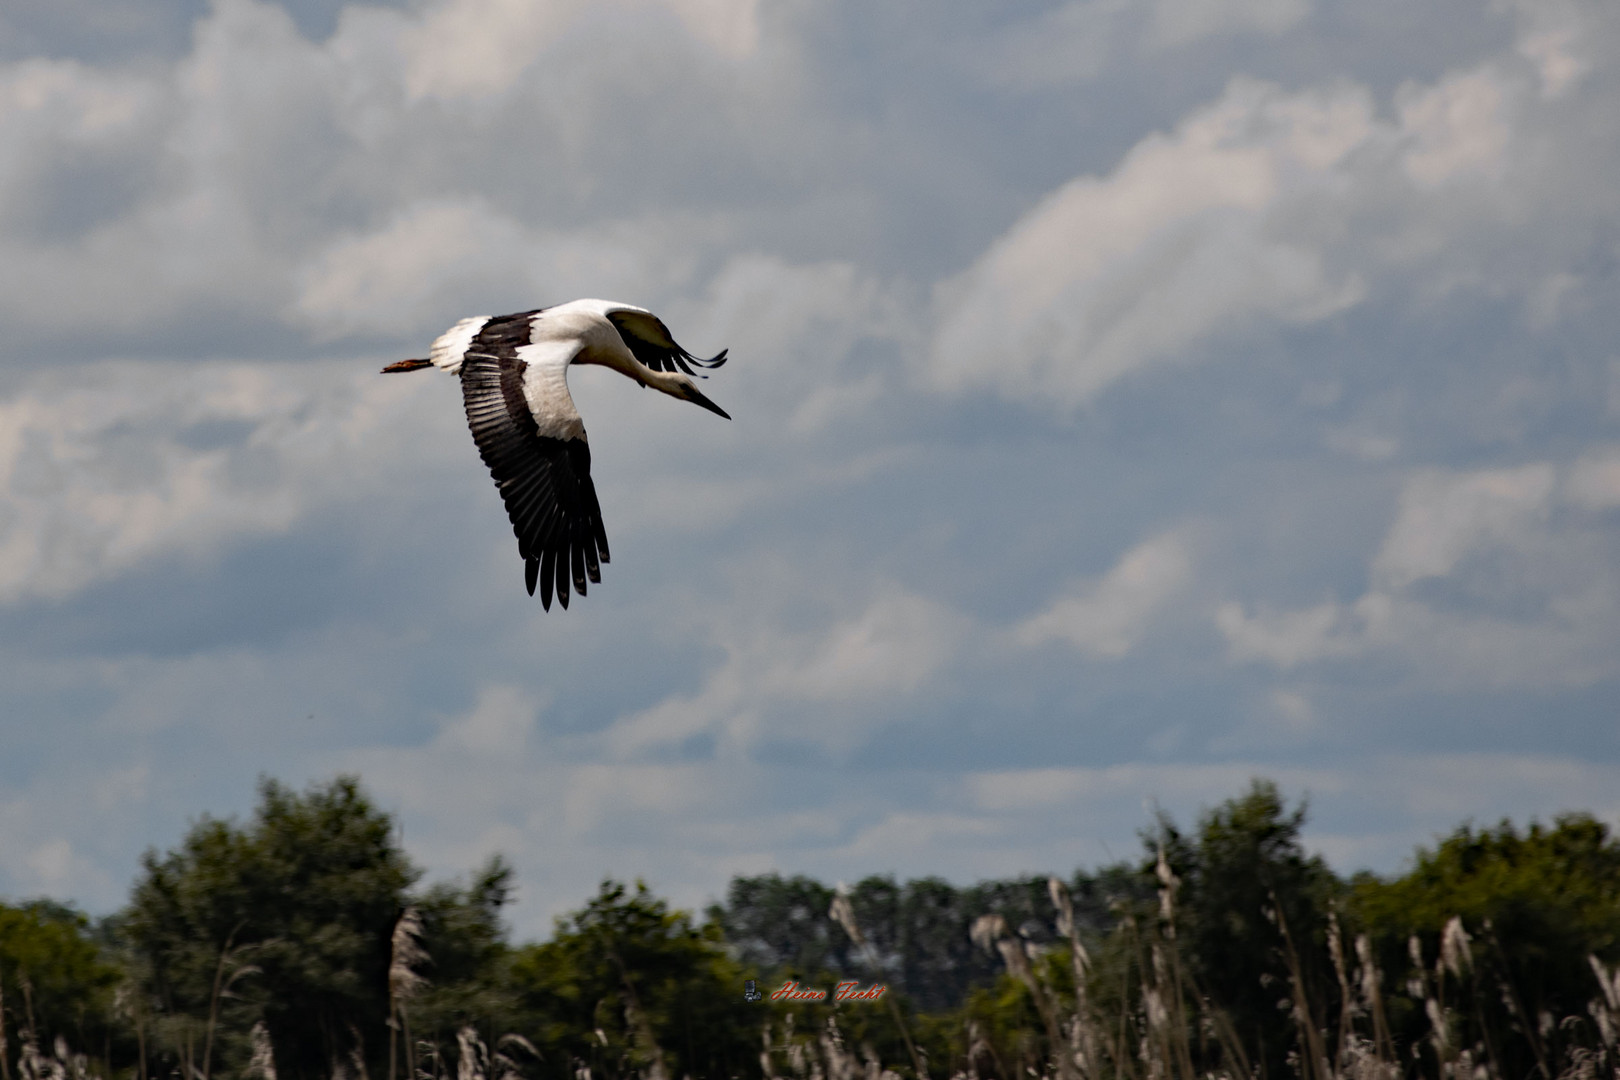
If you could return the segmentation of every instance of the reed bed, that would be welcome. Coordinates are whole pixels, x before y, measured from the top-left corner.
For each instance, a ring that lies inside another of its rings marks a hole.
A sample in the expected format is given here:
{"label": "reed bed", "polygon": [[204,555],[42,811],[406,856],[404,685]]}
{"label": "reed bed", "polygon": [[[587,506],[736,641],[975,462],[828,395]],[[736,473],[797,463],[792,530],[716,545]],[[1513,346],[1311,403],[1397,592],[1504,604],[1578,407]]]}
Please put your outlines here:
{"label": "reed bed", "polygon": [[[1399,881],[1339,881],[1297,846],[1302,811],[1286,814],[1273,790],[1262,785],[1210,816],[1196,845],[1165,823],[1144,861],[1108,877],[1018,879],[977,908],[939,903],[905,926],[939,928],[957,970],[974,973],[965,998],[925,1013],[905,994],[907,972],[940,970],[908,958],[901,889],[885,878],[830,890],[806,879],[784,880],[764,933],[792,924],[812,943],[771,968],[743,962],[716,914],[701,927],[645,890],[609,882],[546,943],[509,947],[498,924],[509,872],[496,863],[470,886],[407,893],[398,885],[383,921],[359,925],[381,947],[365,981],[341,965],[321,984],[368,1004],[369,1013],[327,1025],[314,1069],[286,1033],[288,963],[330,955],[291,950],[292,936],[256,931],[232,913],[210,939],[164,930],[171,956],[120,943],[116,924],[91,941],[88,921],[61,908],[0,908],[0,914],[75,962],[85,985],[76,1019],[63,1013],[64,990],[15,965],[17,936],[1,950],[0,991],[0,1080],[280,1080],[355,1080],[924,1080],[1620,1080],[1620,848],[1594,819],[1571,815],[1550,832],[1464,829]],[[823,987],[854,976],[895,989],[859,1000],[769,1000],[773,975]],[[386,829],[377,829],[375,865],[391,866]],[[743,979],[757,979],[768,999],[743,1001]],[[943,882],[923,881],[916,895],[945,896]],[[802,896],[822,897],[801,919]],[[1556,919],[1546,910],[1574,897]]]}
{"label": "reed bed", "polygon": [[[1401,1055],[1397,1050],[1385,1009],[1390,986],[1364,933],[1347,949],[1337,914],[1330,916],[1327,939],[1339,993],[1333,1016],[1308,993],[1293,935],[1274,906],[1266,915],[1278,924],[1289,981],[1277,1005],[1292,1017],[1296,1039],[1287,1059],[1296,1080],[1518,1080],[1503,1074],[1492,1044],[1508,1033],[1490,1031],[1482,1007],[1489,997],[1503,1002],[1518,1020],[1513,1033],[1527,1037],[1537,1057],[1532,1076],[1561,1080],[1620,1080],[1620,965],[1611,968],[1594,955],[1587,958],[1600,991],[1583,1014],[1526,1016],[1519,1003],[1523,997],[1507,978],[1486,973],[1475,960],[1479,945],[1459,916],[1447,920],[1435,955],[1426,955],[1419,937],[1408,938],[1410,970],[1397,990],[1426,1017],[1427,1031]],[[1157,918],[1122,917],[1119,932],[1128,959],[1107,976],[1093,972],[1086,947],[1074,931],[1066,887],[1056,877],[1049,881],[1064,949],[1040,951],[1012,935],[998,915],[985,916],[974,926],[974,940],[1003,957],[1007,976],[1028,991],[1044,1030],[1022,1032],[1013,1068],[997,1063],[994,1074],[1007,1080],[1019,1075],[1048,1080],[1264,1080],[1225,1011],[1202,991],[1181,962],[1177,948],[1176,900],[1179,883],[1160,856]],[[990,1080],[983,1064],[995,1060],[980,1027],[968,1021],[963,1065],[950,1080]],[[1114,1002],[1113,1010],[1097,1006],[1099,999]],[[1072,964],[1067,978],[1060,960]]]}
{"label": "reed bed", "polygon": [[[892,1014],[910,1060],[884,1062],[870,1042],[852,1046],[833,1008],[814,1027],[796,1026],[796,1015],[763,1010],[758,1075],[769,1080],[902,1080],[926,1076],[981,1080],[1263,1080],[1226,1012],[1202,990],[1178,955],[1176,914],[1177,880],[1160,861],[1159,911],[1150,919],[1122,912],[1111,964],[1099,969],[1074,925],[1067,887],[1055,877],[1049,882],[1061,948],[1037,947],[1010,930],[1001,915],[983,915],[971,929],[975,944],[1001,958],[1007,979],[1027,998],[1037,1023],[1001,1033],[993,1046],[983,1020],[964,1015],[950,1068],[929,1065],[926,1048],[915,1043],[897,1006]],[[1488,928],[1471,933],[1460,917],[1450,918],[1432,955],[1415,935],[1408,940],[1409,968],[1397,986],[1381,970],[1365,933],[1347,943],[1335,915],[1327,933],[1337,992],[1332,1004],[1311,998],[1290,931],[1280,923],[1289,978],[1278,1003],[1291,1017],[1296,1039],[1287,1059],[1293,1080],[1519,1080],[1501,1072],[1481,1007],[1488,998],[1517,1009],[1517,989],[1476,962],[1477,951],[1490,948]],[[396,962],[390,972],[392,1027],[408,1050],[399,1063],[413,1080],[524,1080],[542,1055],[522,1034],[506,1033],[489,1046],[472,1025],[459,1028],[453,1045],[410,1039],[409,1001],[424,982],[416,969],[430,961],[408,912],[394,938]],[[1552,1080],[1620,1080],[1620,969],[1588,957],[1598,992],[1583,1015],[1518,1017],[1537,1057],[1534,1075]],[[46,1049],[27,1026],[19,1031],[5,1071],[23,1080],[103,1080],[91,1057],[59,1037]],[[160,1017],[151,1030],[179,1061],[174,1077],[209,1080],[209,1028],[183,1017]],[[643,1064],[626,1054],[606,1068],[574,1060],[576,1080],[668,1080],[650,1034],[626,1002],[631,1030],[641,1032]],[[1392,994],[1422,1013],[1427,1025],[1420,1039],[1399,1053],[1386,1012]],[[268,1031],[261,1020],[250,1029],[251,1057],[243,1076],[277,1080]],[[357,1057],[334,1065],[333,1080],[365,1080],[364,1062]],[[858,942],[863,940],[846,901],[831,917]],[[122,1070],[133,1079],[145,1075],[139,1068]]]}

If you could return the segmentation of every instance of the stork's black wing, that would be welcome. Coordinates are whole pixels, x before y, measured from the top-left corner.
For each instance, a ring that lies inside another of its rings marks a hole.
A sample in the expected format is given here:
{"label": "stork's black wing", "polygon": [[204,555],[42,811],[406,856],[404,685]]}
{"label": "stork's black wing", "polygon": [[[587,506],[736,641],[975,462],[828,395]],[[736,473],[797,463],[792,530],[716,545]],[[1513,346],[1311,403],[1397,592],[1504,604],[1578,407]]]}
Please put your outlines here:
{"label": "stork's black wing", "polygon": [[468,350],[460,371],[466,413],[473,437],[506,505],[526,568],[526,585],[531,596],[539,580],[543,605],[549,610],[553,589],[565,610],[569,604],[570,580],[578,594],[585,595],[587,581],[601,582],[599,564],[610,560],[599,503],[590,476],[590,452],[581,427],[573,438],[541,434],[525,393],[524,378],[529,365],[515,354],[517,333],[498,328],[493,333],[513,341],[510,345],[479,335]]}
{"label": "stork's black wing", "polygon": [[678,369],[688,375],[704,376],[692,369],[693,364],[706,369],[716,368],[726,363],[727,349],[707,359],[695,357],[677,344],[662,321],[649,312],[634,308],[622,307],[608,310],[605,315],[613,324],[636,359],[649,368],[663,372],[674,372]]}

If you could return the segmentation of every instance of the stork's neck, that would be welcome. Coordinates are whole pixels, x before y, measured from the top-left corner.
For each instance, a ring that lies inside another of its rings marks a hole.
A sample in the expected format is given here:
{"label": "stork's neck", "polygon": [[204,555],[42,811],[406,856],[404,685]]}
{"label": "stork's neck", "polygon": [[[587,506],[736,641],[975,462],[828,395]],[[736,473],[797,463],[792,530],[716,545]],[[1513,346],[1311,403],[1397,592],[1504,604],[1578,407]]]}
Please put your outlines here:
{"label": "stork's neck", "polygon": [[617,371],[642,385],[652,387],[674,397],[685,398],[685,377],[678,374],[655,371],[640,362],[624,343],[617,329],[604,318],[598,316],[589,320],[589,326],[576,330],[584,344],[573,362],[577,364],[597,364]]}
{"label": "stork's neck", "polygon": [[682,375],[651,370],[632,359],[640,371],[640,381],[669,395],[684,399],[687,379]]}

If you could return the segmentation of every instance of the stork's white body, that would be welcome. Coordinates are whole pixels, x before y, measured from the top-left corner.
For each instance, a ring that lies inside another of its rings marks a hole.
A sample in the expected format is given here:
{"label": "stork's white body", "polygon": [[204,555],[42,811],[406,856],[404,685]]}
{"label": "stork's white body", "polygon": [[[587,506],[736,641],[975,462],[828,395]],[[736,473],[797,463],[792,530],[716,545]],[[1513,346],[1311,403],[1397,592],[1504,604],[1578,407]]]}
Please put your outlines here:
{"label": "stork's white body", "polygon": [[730,417],[695,388],[692,364],[711,369],[725,363],[725,352],[703,361],[678,346],[661,320],[643,308],[609,301],[586,299],[515,315],[465,318],[433,342],[428,359],[389,365],[384,372],[436,367],[460,378],[470,428],[507,506],[525,563],[528,592],[542,582],[542,600],[548,611],[554,585],[563,608],[568,606],[570,578],[577,593],[586,594],[586,580],[600,582],[599,563],[608,562],[608,549],[589,467],[590,458],[583,424],[567,388],[566,374],[569,364],[591,363],[609,367],[640,383]]}

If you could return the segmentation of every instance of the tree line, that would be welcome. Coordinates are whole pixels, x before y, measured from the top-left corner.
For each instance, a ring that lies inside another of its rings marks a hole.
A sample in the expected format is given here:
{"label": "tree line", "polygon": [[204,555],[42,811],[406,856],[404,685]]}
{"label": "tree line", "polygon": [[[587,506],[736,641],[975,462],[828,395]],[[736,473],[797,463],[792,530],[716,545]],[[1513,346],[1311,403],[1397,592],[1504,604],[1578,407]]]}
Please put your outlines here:
{"label": "tree line", "polygon": [[[0,904],[0,1080],[235,1080],[467,1080],[774,1077],[1051,1078],[1058,1080],[1394,1080],[1403,1076],[1456,1080],[1620,1078],[1620,842],[1591,814],[1565,814],[1550,824],[1465,826],[1416,853],[1405,874],[1339,876],[1301,844],[1305,813],[1260,779],[1185,830],[1166,816],[1144,834],[1140,858],[1065,878],[1028,877],[957,886],[939,879],[867,878],[845,892],[804,876],[739,876],[702,916],[673,909],[644,885],[608,881],[543,942],[513,943],[501,919],[514,882],[498,857],[462,882],[426,884],[398,842],[395,826],[350,776],[299,792],[267,780],[248,822],[204,818],[169,852],[147,852],[125,908],[97,921],[52,899]],[[854,1002],[745,1000],[745,979],[767,992],[787,980],[825,989],[847,980],[889,988],[879,998]]]}

